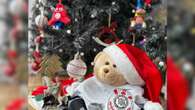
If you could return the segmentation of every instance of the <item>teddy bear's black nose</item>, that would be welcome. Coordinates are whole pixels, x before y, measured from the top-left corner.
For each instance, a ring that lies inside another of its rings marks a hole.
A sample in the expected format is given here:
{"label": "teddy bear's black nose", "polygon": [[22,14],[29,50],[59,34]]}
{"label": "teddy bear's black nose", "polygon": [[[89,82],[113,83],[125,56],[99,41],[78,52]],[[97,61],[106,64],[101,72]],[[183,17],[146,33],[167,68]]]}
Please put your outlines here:
{"label": "teddy bear's black nose", "polygon": [[104,73],[109,73],[109,69],[108,68],[104,68],[103,72],[104,70]]}

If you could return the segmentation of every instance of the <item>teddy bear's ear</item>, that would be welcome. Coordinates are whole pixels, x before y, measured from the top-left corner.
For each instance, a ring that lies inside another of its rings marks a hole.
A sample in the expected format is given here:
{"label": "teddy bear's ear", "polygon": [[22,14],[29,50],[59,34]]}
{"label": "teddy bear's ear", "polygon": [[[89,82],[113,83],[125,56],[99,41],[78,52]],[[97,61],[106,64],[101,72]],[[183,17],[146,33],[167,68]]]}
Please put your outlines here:
{"label": "teddy bear's ear", "polygon": [[96,62],[99,57],[104,53],[102,52],[101,52],[97,54],[94,60],[94,64]]}

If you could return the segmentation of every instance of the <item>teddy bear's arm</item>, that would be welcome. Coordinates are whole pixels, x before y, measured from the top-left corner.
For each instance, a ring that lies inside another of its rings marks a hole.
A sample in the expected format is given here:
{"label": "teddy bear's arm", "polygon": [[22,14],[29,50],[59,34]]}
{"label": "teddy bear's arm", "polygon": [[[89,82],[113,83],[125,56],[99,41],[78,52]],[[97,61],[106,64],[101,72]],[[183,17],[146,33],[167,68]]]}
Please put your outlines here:
{"label": "teddy bear's arm", "polygon": [[160,103],[153,102],[151,101],[147,101],[144,105],[144,110],[163,110],[163,108]]}
{"label": "teddy bear's arm", "polygon": [[135,95],[135,103],[143,110],[163,110],[163,108],[160,103],[150,101],[142,96],[137,95],[136,97]]}
{"label": "teddy bear's arm", "polygon": [[148,100],[142,96],[138,95],[136,96],[135,97],[135,102],[140,108],[144,108],[145,102],[146,104]]}

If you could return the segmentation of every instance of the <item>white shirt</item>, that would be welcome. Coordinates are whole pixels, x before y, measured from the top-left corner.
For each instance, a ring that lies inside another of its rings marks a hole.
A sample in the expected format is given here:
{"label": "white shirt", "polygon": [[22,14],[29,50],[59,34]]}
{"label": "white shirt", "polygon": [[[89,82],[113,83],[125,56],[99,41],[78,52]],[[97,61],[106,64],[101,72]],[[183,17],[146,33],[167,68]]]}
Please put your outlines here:
{"label": "white shirt", "polygon": [[[126,85],[118,87],[111,86],[100,82],[100,81],[97,80],[95,76],[92,77],[86,80],[81,83],[80,84],[75,90],[77,94],[78,95],[83,98],[87,107],[91,104],[93,103],[100,104],[103,106],[103,110],[107,110],[107,104],[109,99],[113,94],[114,89],[119,88],[128,90],[132,95],[132,96],[134,100],[136,96],[142,97],[144,91],[141,87],[137,86]],[[140,108],[136,105],[135,104],[136,108],[132,110],[140,110]]]}

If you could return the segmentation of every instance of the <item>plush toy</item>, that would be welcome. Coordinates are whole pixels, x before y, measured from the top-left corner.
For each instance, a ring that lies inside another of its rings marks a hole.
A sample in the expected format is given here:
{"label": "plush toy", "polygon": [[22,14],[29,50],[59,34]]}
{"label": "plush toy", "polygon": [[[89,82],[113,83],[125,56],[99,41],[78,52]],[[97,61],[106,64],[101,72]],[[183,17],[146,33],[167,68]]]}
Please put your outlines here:
{"label": "plush toy", "polygon": [[52,15],[52,18],[49,20],[48,25],[50,26],[53,25],[58,27],[56,28],[60,28],[64,25],[66,25],[70,24],[71,20],[69,15],[68,14],[67,10],[63,5],[61,2],[63,0],[59,0],[59,2],[56,6],[55,10]]}
{"label": "plush toy", "polygon": [[88,109],[89,110],[142,110],[140,109],[149,110],[163,110],[162,106],[159,103],[159,97],[162,85],[162,81],[160,72],[154,64],[146,54],[145,52],[137,48],[127,44],[118,44],[116,45],[112,45],[107,47],[95,57],[94,64],[94,76],[84,81],[78,86],[75,94],[83,98]]}

